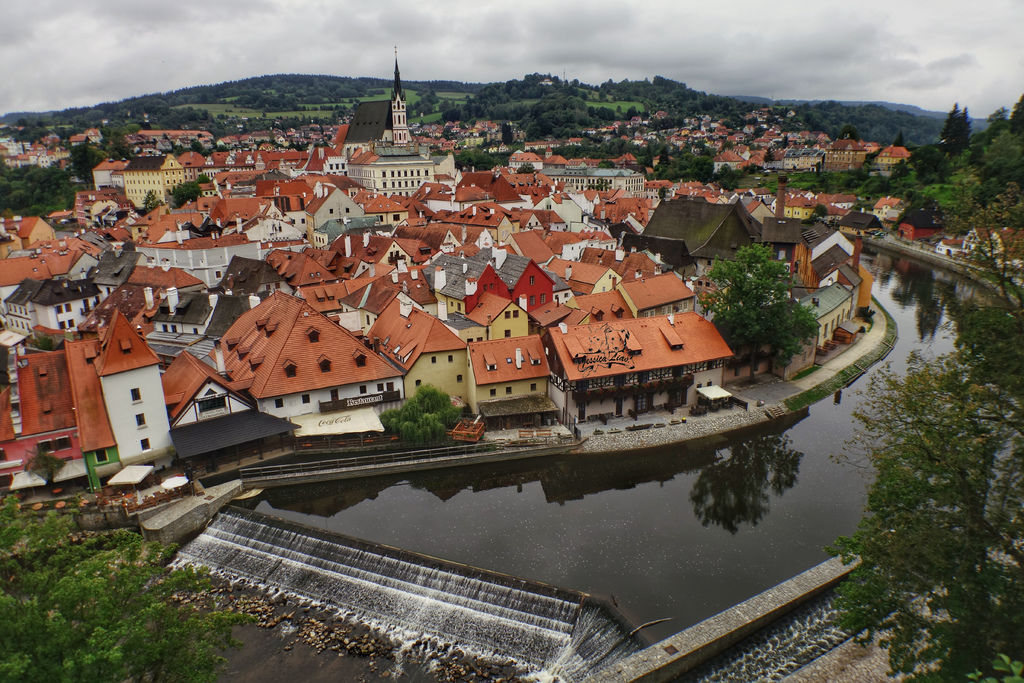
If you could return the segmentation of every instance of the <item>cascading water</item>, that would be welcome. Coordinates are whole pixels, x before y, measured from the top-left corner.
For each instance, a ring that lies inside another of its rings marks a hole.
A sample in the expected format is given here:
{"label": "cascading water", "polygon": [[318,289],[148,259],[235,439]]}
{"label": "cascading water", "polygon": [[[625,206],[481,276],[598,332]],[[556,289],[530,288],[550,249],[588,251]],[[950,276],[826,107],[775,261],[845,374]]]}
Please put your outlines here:
{"label": "cascading water", "polygon": [[816,598],[683,676],[680,680],[686,683],[727,683],[733,681],[778,681],[844,642],[850,636],[835,624],[837,613],[833,606],[834,594],[828,592]]}
{"label": "cascading water", "polygon": [[227,507],[206,530],[179,551],[176,564],[202,565],[227,578],[244,579],[268,589],[278,589],[353,614],[356,619],[408,641],[431,637],[484,657],[510,658],[538,672],[543,671],[567,681],[580,681],[588,674],[642,648],[630,635],[627,627],[581,593],[559,589],[321,531],[250,511]]}

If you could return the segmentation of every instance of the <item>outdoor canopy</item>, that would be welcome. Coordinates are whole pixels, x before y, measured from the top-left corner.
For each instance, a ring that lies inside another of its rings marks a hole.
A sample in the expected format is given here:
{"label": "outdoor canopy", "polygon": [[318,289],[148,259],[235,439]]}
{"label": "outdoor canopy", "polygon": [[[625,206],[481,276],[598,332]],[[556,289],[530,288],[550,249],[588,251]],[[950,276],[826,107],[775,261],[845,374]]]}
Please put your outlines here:
{"label": "outdoor canopy", "polygon": [[700,387],[696,390],[698,394],[710,400],[714,400],[725,399],[731,397],[731,393],[715,385],[704,387]]}
{"label": "outdoor canopy", "polygon": [[77,459],[68,462],[57,472],[53,479],[54,482],[60,482],[80,477],[84,477],[87,473],[85,459]]}
{"label": "outdoor canopy", "polygon": [[134,485],[143,481],[155,468],[151,465],[131,465],[126,467],[112,477],[107,482],[108,485]]}
{"label": "outdoor canopy", "polygon": [[24,471],[13,475],[11,484],[9,490],[16,490],[44,485],[46,484],[46,480],[32,472]]}
{"label": "outdoor canopy", "polygon": [[331,435],[366,432],[383,432],[384,428],[374,410],[368,407],[360,407],[355,409],[323,413],[309,414],[291,418],[291,421],[301,426],[295,433],[297,437],[317,435]]}

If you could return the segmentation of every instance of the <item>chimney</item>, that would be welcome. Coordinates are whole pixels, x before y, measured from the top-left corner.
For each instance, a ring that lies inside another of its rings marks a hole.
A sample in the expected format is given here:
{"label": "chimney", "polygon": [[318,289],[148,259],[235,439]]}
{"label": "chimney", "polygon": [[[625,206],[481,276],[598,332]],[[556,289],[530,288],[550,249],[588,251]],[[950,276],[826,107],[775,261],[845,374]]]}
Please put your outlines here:
{"label": "chimney", "polygon": [[468,233],[467,226],[463,223],[461,233],[461,243],[464,245],[468,238]]}
{"label": "chimney", "polygon": [[441,291],[446,287],[447,281],[447,274],[445,268],[441,266],[436,266],[435,268],[433,284],[435,291]]}
{"label": "chimney", "polygon": [[782,219],[784,218],[786,190],[788,179],[786,175],[780,175],[778,178],[778,186],[776,198],[775,215],[776,219]]}
{"label": "chimney", "polygon": [[565,267],[565,273],[564,277],[567,282],[571,279],[572,273],[572,266],[570,265]]}
{"label": "chimney", "polygon": [[419,275],[419,271],[414,269],[410,271],[410,278],[413,280],[418,280]]}
{"label": "chimney", "polygon": [[369,277],[375,277],[375,264],[370,262],[369,267]]}
{"label": "chimney", "polygon": [[344,237],[344,255],[347,257],[351,257],[352,253],[352,248],[351,235],[347,234]]}
{"label": "chimney", "polygon": [[500,270],[504,263],[508,254],[504,249],[496,248],[496,246],[493,250],[493,255],[495,267],[496,270]]}
{"label": "chimney", "polygon": [[154,293],[152,287],[145,287],[143,291],[144,291],[146,309],[148,310],[154,308]]}
{"label": "chimney", "polygon": [[476,278],[467,278],[465,282],[466,296],[471,296],[476,294],[478,285]]}
{"label": "chimney", "polygon": [[411,313],[412,308],[412,304],[400,300],[400,313],[401,317],[408,319]]}
{"label": "chimney", "polygon": [[567,334],[567,327],[566,323],[562,322],[561,321],[558,325],[559,331],[563,334]]}
{"label": "chimney", "polygon": [[249,295],[248,300],[250,308],[251,310],[260,304],[260,298],[254,294],[253,295]]}
{"label": "chimney", "polygon": [[406,261],[403,259],[397,262],[397,273],[405,273],[410,272]]}
{"label": "chimney", "polygon": [[515,354],[515,362],[517,369],[521,369],[523,362],[523,354],[521,348],[517,347]]}
{"label": "chimney", "polygon": [[442,300],[438,300],[437,305],[437,316],[439,320],[443,322],[447,322],[448,316],[447,306],[446,302]]}
{"label": "chimney", "polygon": [[175,313],[179,302],[179,298],[177,288],[172,286],[166,290],[165,294],[169,309],[172,315]]}
{"label": "chimney", "polygon": [[397,269],[391,272],[391,280],[393,284],[398,284],[399,280],[399,274]]}
{"label": "chimney", "polygon": [[175,232],[176,241],[179,245],[183,244],[184,237],[183,236],[183,232],[179,227]]}
{"label": "chimney", "polygon": [[468,263],[463,261],[462,266],[462,273],[465,274],[468,272]]}
{"label": "chimney", "polygon": [[219,374],[226,375],[226,369],[223,352],[220,341],[218,340],[214,348],[215,353],[216,367]]}
{"label": "chimney", "polygon": [[209,305],[211,309],[215,309],[217,305],[218,299],[219,298],[218,294],[209,294],[208,299]]}
{"label": "chimney", "polygon": [[675,321],[675,315],[673,314],[667,314],[667,319],[670,325],[674,327]]}
{"label": "chimney", "polygon": [[852,256],[852,266],[855,271],[859,269],[860,259],[862,249],[863,241],[861,236],[857,236],[854,243],[854,252]]}
{"label": "chimney", "polygon": [[640,269],[636,269],[634,274],[636,280],[641,280],[642,278],[642,270]]}
{"label": "chimney", "polygon": [[369,231],[363,233],[362,244],[363,242],[363,247],[366,248],[369,246],[370,239],[370,235]]}
{"label": "chimney", "polygon": [[616,249],[614,253],[615,253],[615,261],[620,262],[624,259],[625,253],[626,252],[622,249]]}

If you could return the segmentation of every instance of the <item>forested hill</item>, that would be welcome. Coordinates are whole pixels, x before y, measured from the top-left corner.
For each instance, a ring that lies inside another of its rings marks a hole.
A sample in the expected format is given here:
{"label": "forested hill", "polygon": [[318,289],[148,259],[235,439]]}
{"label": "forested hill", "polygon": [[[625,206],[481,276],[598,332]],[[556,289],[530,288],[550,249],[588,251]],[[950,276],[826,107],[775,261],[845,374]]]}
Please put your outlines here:
{"label": "forested hill", "polygon": [[[591,85],[543,74],[533,74],[503,83],[477,84],[448,81],[402,81],[409,102],[410,121],[428,122],[483,119],[515,121],[530,138],[572,136],[583,130],[644,113],[667,112],[668,116],[657,121],[658,128],[678,127],[686,117],[704,115],[726,120],[730,127],[743,127],[743,115],[756,106],[741,99],[704,93],[660,76],[640,81],[628,80]],[[332,123],[351,112],[360,100],[388,97],[391,79],[281,74],[186,88],[58,112],[6,114],[0,121],[10,123],[25,121],[79,129],[102,124],[119,125],[132,123],[159,128],[205,128],[218,135],[277,122],[284,126],[311,122]],[[786,128],[821,130],[835,137],[844,125],[854,125],[862,138],[888,144],[901,130],[908,144],[935,143],[942,126],[941,120],[871,104],[848,106],[833,102],[774,105],[777,111],[796,113],[786,118]]]}

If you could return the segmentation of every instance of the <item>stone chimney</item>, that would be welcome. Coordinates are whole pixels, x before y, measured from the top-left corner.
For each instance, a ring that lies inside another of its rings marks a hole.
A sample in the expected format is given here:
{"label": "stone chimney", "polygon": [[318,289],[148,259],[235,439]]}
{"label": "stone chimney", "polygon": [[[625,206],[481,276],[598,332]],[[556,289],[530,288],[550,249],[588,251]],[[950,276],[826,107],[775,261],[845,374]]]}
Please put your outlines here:
{"label": "stone chimney", "polygon": [[146,309],[148,310],[154,308],[154,293],[152,287],[145,287],[143,291],[144,291]]}
{"label": "stone chimney", "polygon": [[641,280],[643,275],[641,269],[636,269],[634,274],[636,280]]}
{"label": "stone chimney", "polygon": [[559,331],[563,334],[567,334],[567,324],[561,321],[558,325]]}
{"label": "stone chimney", "polygon": [[393,284],[398,284],[399,280],[399,273],[397,269],[391,272],[391,280]]}
{"label": "stone chimney", "polygon": [[572,266],[566,266],[565,269],[564,274],[564,278],[567,282],[571,279],[572,273]]}
{"label": "stone chimney", "polygon": [[226,375],[226,369],[222,347],[220,341],[218,340],[214,348],[217,372],[222,375]]}
{"label": "stone chimney", "polygon": [[260,298],[254,294],[253,295],[249,295],[248,300],[250,309],[257,307],[261,302]]}
{"label": "stone chimney", "polygon": [[493,256],[495,268],[496,270],[500,270],[503,266],[506,259],[508,255],[507,251],[503,249],[495,247],[493,250]]}
{"label": "stone chimney", "polygon": [[363,233],[362,243],[364,248],[368,247],[369,245],[370,239],[370,235],[369,231]]}
{"label": "stone chimney", "polygon": [[466,296],[471,296],[477,293],[478,284],[476,278],[466,278],[465,284]]}
{"label": "stone chimney", "polygon": [[517,347],[515,354],[515,362],[517,369],[521,369],[523,362],[523,354],[521,348]]}
{"label": "stone chimney", "polygon": [[520,295],[517,302],[520,308],[527,311],[527,295]]}
{"label": "stone chimney", "polygon": [[443,322],[447,322],[448,318],[448,313],[447,306],[446,302],[442,300],[438,300],[437,305],[437,309],[438,313],[437,316],[439,320]]}
{"label": "stone chimney", "polygon": [[782,220],[785,216],[785,204],[786,190],[788,179],[786,175],[780,175],[778,178],[778,186],[776,198],[775,213],[775,218]]}
{"label": "stone chimney", "polygon": [[179,297],[177,288],[172,286],[166,290],[165,295],[169,310],[171,314],[175,314],[179,301]]}
{"label": "stone chimney", "polygon": [[344,237],[344,255],[347,257],[351,257],[352,253],[352,244],[351,235],[347,234]]}
{"label": "stone chimney", "polygon": [[400,313],[401,317],[408,319],[411,313],[412,308],[412,304],[404,301],[400,301]]}
{"label": "stone chimney", "polygon": [[215,309],[218,301],[219,295],[217,294],[209,294],[208,299],[209,304],[211,309]]}
{"label": "stone chimney", "polygon": [[625,253],[624,249],[616,249],[614,253],[616,262],[620,262],[624,259]]}
{"label": "stone chimney", "polygon": [[447,281],[447,274],[445,268],[441,266],[436,266],[435,268],[433,284],[435,291],[441,291],[446,287]]}

